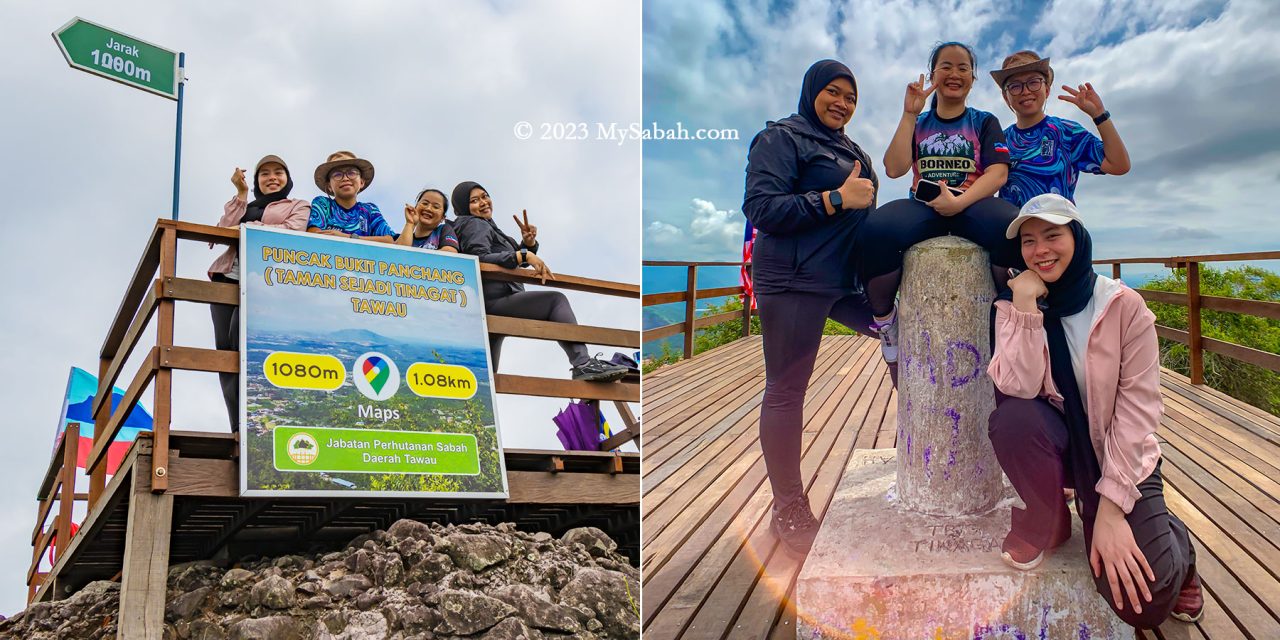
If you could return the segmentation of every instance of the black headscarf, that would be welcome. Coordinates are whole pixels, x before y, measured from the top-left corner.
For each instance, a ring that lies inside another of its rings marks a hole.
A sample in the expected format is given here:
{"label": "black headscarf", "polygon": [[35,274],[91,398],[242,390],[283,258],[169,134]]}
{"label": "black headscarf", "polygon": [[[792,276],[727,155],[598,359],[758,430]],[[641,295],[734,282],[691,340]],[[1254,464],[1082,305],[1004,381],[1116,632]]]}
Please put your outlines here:
{"label": "black headscarf", "polygon": [[[1093,448],[1088,425],[1088,418],[1073,367],[1062,318],[1079,313],[1088,305],[1093,296],[1097,275],[1093,270],[1091,236],[1079,221],[1071,221],[1066,226],[1074,236],[1075,248],[1070,262],[1060,278],[1051,283],[1045,283],[1048,292],[1041,306],[1049,351],[1051,375],[1055,385],[1062,396],[1069,443],[1067,461],[1068,471],[1082,503],[1082,514],[1091,515],[1097,513],[1098,495],[1094,488],[1101,475],[1100,466]],[[1005,289],[996,299],[1011,300],[1011,291]]]}
{"label": "black headscarf", "polygon": [[858,91],[856,79],[850,69],[842,63],[834,60],[826,59],[814,63],[806,72],[803,81],[798,106],[798,113],[816,129],[836,141],[845,144],[851,144],[843,130],[832,130],[821,121],[814,108],[815,101],[820,92],[835,79],[843,77],[850,80],[856,97]]}
{"label": "black headscarf", "polygon": [[452,192],[451,199],[455,212],[455,216],[471,215],[469,202],[471,191],[475,188],[485,189],[480,184],[470,181],[464,181],[456,185]]}
{"label": "black headscarf", "polygon": [[255,169],[253,191],[255,199],[247,205],[246,212],[240,221],[241,223],[257,221],[261,221],[267,205],[285,199],[291,191],[294,185],[288,168],[284,167],[287,178],[286,183],[282,189],[271,194],[265,195],[261,192],[258,175],[259,167]]}
{"label": "black headscarf", "polygon": [[[476,188],[484,189],[483,185],[470,181],[464,181],[454,187],[451,198],[458,219],[465,215],[475,217],[470,211],[470,192]],[[514,249],[519,249],[519,243],[501,231],[491,217],[484,221]]]}

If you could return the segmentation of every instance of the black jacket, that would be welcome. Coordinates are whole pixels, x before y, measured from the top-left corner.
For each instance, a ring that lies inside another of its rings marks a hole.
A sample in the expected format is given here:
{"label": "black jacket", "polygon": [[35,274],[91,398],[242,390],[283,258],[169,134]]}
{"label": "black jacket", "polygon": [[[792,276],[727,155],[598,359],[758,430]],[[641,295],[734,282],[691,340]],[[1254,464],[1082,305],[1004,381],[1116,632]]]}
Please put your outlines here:
{"label": "black jacket", "polygon": [[855,242],[859,225],[875,207],[875,203],[866,209],[846,210],[827,216],[821,193],[839,188],[852,170],[855,160],[861,162],[861,176],[879,185],[869,157],[859,146],[843,137],[843,144],[818,131],[800,115],[771,123],[752,140],[748,160],[743,212],[758,231],[753,252],[753,280],[756,292],[810,291],[843,295],[861,289],[855,272],[856,262]]}
{"label": "black jacket", "polygon": [[[520,268],[519,250],[524,249],[535,254],[539,245],[528,247],[502,232],[492,220],[466,214],[458,215],[453,225],[459,241],[461,253],[477,256],[481,262],[492,264],[508,268]],[[486,299],[500,298],[524,290],[524,286],[516,282],[483,279],[483,294]]]}

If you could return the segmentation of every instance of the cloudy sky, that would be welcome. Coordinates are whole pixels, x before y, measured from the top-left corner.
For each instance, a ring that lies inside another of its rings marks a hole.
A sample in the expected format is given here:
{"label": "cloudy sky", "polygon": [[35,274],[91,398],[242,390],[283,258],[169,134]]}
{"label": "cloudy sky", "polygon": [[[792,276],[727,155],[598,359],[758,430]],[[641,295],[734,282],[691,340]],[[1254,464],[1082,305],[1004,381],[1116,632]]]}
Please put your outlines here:
{"label": "cloudy sky", "polygon": [[[740,130],[740,140],[646,145],[644,161],[645,259],[726,260],[740,256],[744,217],[740,214],[748,143],[766,122],[794,113],[804,70],[817,59],[836,58],[851,66],[859,81],[860,104],[846,132],[874,157],[881,179],[880,204],[906,196],[910,177],[885,181],[881,160],[901,113],[905,85],[926,71],[930,49],[940,41],[959,40],[974,46],[980,73],[968,105],[994,113],[1005,127],[1014,120],[986,71],[997,68],[1007,54],[1029,48],[1051,58],[1058,84],[1094,83],[1128,147],[1134,169],[1123,177],[1084,175],[1075,195],[1094,237],[1096,257],[1155,256],[1280,249],[1280,230],[1272,204],[1280,176],[1280,126],[1271,114],[1280,95],[1280,4],[1263,0],[1143,2],[1082,0],[1040,3],[999,0],[955,0],[910,2],[800,0],[692,3],[681,0],[649,0],[644,15],[644,118],[648,121]],[[1050,97],[1049,113],[1093,125],[1075,106]]]}
{"label": "cloudy sky", "polygon": [[[69,366],[96,371],[98,350],[155,219],[170,216],[175,103],[68,67],[49,34],[76,15],[187,55],[181,219],[213,224],[235,190],[228,180],[236,166],[250,169],[263,154],[278,153],[291,165],[297,198],[317,195],[310,173],[334,149],[351,149],[376,164],[376,180],[360,199],[378,203],[397,230],[403,224],[402,205],[427,185],[448,191],[460,180],[477,180],[494,196],[496,221],[511,234],[516,231],[510,215],[526,208],[543,244],[541,253],[555,272],[634,283],[640,279],[640,144],[597,140],[538,140],[543,122],[638,122],[641,114],[641,6],[635,2],[270,2],[173,3],[156,1],[34,3],[0,0],[0,37],[8,54],[0,72],[5,98],[0,104],[0,162],[14,192],[7,232],[0,241],[5,307],[0,326],[10,345],[0,353],[7,439],[0,458],[11,486],[0,498],[0,613],[11,614],[23,607],[37,485],[47,465]],[[504,446],[559,448],[551,419],[563,400],[498,396]],[[227,431],[226,415],[213,374],[175,374],[173,426],[180,429]],[[568,378],[565,356],[554,342],[511,340],[503,353],[503,372]],[[569,293],[580,323],[639,329],[638,301]],[[212,347],[207,307],[178,305],[176,343]],[[199,278],[218,252],[185,242],[179,251],[179,274]],[[533,140],[517,140],[513,126],[522,120],[534,126]],[[125,367],[126,385],[138,365]]]}

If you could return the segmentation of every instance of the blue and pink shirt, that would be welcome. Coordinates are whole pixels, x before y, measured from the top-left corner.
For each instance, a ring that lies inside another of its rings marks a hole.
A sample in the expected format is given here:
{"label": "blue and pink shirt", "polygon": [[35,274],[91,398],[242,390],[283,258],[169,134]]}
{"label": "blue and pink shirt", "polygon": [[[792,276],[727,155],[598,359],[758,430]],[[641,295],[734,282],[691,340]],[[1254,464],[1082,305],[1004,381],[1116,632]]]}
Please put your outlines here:
{"label": "blue and pink shirt", "polygon": [[991,113],[968,107],[961,115],[946,119],[937,116],[935,110],[924,112],[918,117],[913,136],[913,172],[912,193],[920,178],[947,183],[952,187],[967,190],[992,164],[1008,164],[1010,160],[1009,151],[997,118]]}
{"label": "blue and pink shirt", "polygon": [[385,220],[375,204],[362,202],[358,202],[350,209],[345,209],[332,198],[328,196],[317,196],[311,201],[310,214],[307,226],[324,230],[334,229],[360,237],[373,236],[390,236],[397,239],[398,235]]}
{"label": "blue and pink shirt", "polygon": [[1058,194],[1074,202],[1074,190],[1081,172],[1103,174],[1101,165],[1105,157],[1102,141],[1076,122],[1052,116],[1046,116],[1037,124],[1027,129],[1020,129],[1014,124],[1004,130],[1010,152],[1011,162],[1009,177],[999,196],[1019,208],[1034,196],[1049,193]]}

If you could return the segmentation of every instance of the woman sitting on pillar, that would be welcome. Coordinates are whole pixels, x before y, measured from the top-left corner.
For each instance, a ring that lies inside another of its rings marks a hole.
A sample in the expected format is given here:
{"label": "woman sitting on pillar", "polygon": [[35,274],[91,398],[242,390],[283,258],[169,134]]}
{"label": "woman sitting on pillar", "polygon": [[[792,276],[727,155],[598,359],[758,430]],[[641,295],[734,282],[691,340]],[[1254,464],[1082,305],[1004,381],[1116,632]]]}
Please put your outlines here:
{"label": "woman sitting on pillar", "polygon": [[[1021,264],[1016,243],[1003,238],[1004,229],[1017,214],[1017,208],[995,196],[1008,177],[1009,153],[997,117],[965,105],[974,82],[976,61],[970,47],[954,41],[937,45],[930,56],[930,87],[924,88],[924,76],[907,86],[902,117],[884,157],[885,172],[891,179],[915,172],[910,197],[893,201],[879,208],[868,217],[861,238],[861,276],[875,320],[873,327],[880,337],[885,361],[893,364],[898,358],[898,327],[895,300],[901,279],[905,252],[912,246],[930,238],[951,234],[973,241],[989,252],[997,291],[1003,288],[1008,268]],[[931,110],[921,113],[931,93]]]}
{"label": "woman sitting on pillar", "polygon": [[1203,601],[1187,527],[1166,509],[1160,468],[1161,454],[1155,434],[1163,410],[1159,384],[1159,354],[1153,316],[1140,295],[1120,282],[1093,273],[1090,237],[1071,201],[1053,193],[1032,198],[1008,227],[1006,237],[1019,239],[1026,270],[1014,277],[996,302],[995,345],[989,372],[998,391],[998,407],[990,416],[989,433],[998,461],[1026,506],[1013,511],[1011,529],[1002,546],[1002,557],[1008,565],[1027,571],[1039,565],[1047,553],[1071,537],[1071,520],[1062,488],[1075,487],[1075,507],[1083,522],[1086,548],[1098,591],[1124,622],[1145,630],[1157,627],[1169,616],[1192,623],[1202,616]]}

